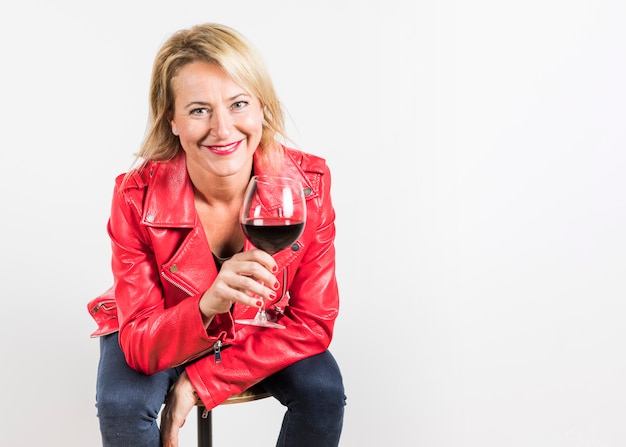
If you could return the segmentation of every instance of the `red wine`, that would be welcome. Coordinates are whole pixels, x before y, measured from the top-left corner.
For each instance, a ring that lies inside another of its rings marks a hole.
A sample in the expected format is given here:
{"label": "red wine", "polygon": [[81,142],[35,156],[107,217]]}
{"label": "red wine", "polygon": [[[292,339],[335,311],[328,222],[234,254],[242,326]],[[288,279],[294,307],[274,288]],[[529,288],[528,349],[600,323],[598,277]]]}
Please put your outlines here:
{"label": "red wine", "polygon": [[296,241],[301,234],[304,228],[304,222],[293,223],[289,220],[277,219],[253,219],[242,224],[243,230],[250,241],[254,246],[267,252],[273,254],[289,246]]}

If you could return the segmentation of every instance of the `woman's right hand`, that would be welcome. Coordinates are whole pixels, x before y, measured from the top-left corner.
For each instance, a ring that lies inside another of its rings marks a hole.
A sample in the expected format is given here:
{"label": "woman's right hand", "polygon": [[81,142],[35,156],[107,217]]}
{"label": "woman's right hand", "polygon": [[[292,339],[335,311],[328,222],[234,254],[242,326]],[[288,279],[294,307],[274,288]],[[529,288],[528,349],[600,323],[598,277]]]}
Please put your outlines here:
{"label": "woman's right hand", "polygon": [[238,253],[223,263],[219,273],[211,286],[203,295],[200,301],[200,310],[207,327],[215,315],[230,311],[232,304],[238,302],[247,306],[259,308],[263,306],[263,299],[271,299],[275,297],[275,291],[280,286],[279,282],[274,274],[278,268],[274,258],[268,253],[258,249]]}

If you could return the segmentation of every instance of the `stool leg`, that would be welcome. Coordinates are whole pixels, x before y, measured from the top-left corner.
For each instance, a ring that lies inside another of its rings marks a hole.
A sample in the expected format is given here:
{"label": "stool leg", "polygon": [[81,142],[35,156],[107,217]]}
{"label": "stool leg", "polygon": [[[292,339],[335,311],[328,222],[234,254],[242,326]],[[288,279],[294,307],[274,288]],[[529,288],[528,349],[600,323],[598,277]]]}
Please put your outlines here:
{"label": "stool leg", "polygon": [[211,411],[205,412],[205,407],[201,406],[197,406],[197,421],[198,443],[198,447],[212,447],[212,418]]}

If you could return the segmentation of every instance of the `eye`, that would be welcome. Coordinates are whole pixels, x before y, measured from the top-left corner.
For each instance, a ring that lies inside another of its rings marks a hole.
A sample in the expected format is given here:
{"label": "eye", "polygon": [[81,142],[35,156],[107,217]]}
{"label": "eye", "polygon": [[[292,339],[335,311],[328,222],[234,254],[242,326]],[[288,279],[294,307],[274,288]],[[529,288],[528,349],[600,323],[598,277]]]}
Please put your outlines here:
{"label": "eye", "polygon": [[245,108],[249,103],[246,101],[237,101],[230,107],[235,110],[239,110]]}
{"label": "eye", "polygon": [[197,116],[205,116],[210,114],[210,112],[208,108],[195,108],[190,111],[190,115]]}

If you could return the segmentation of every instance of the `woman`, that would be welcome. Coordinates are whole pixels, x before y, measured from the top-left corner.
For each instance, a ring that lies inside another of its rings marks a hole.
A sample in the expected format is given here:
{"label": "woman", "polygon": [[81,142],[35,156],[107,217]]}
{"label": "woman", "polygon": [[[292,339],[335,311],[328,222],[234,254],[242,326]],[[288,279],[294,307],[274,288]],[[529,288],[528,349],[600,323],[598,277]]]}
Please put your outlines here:
{"label": "woman", "polygon": [[[178,432],[199,397],[209,410],[258,382],[287,408],[277,446],[337,446],[342,428],[345,399],[340,369],[328,350],[338,309],[334,244],[334,213],[330,196],[330,174],[324,159],[282,145],[277,138],[284,135],[283,114],[267,70],[251,45],[237,32],[223,25],[205,24],[175,33],[162,47],[154,62],[150,92],[150,126],[140,153],[138,167],[117,178],[108,228],[112,243],[113,287],[87,306],[100,327],[93,335],[100,336],[101,357],[98,370],[96,404],[104,446],[178,446]],[[307,192],[307,223],[297,243],[273,256],[247,244],[238,219],[244,193],[251,176],[265,173],[298,178]],[[264,301],[285,329],[270,329],[237,324],[234,319],[252,318]],[[156,417],[165,401],[159,430]]]}

